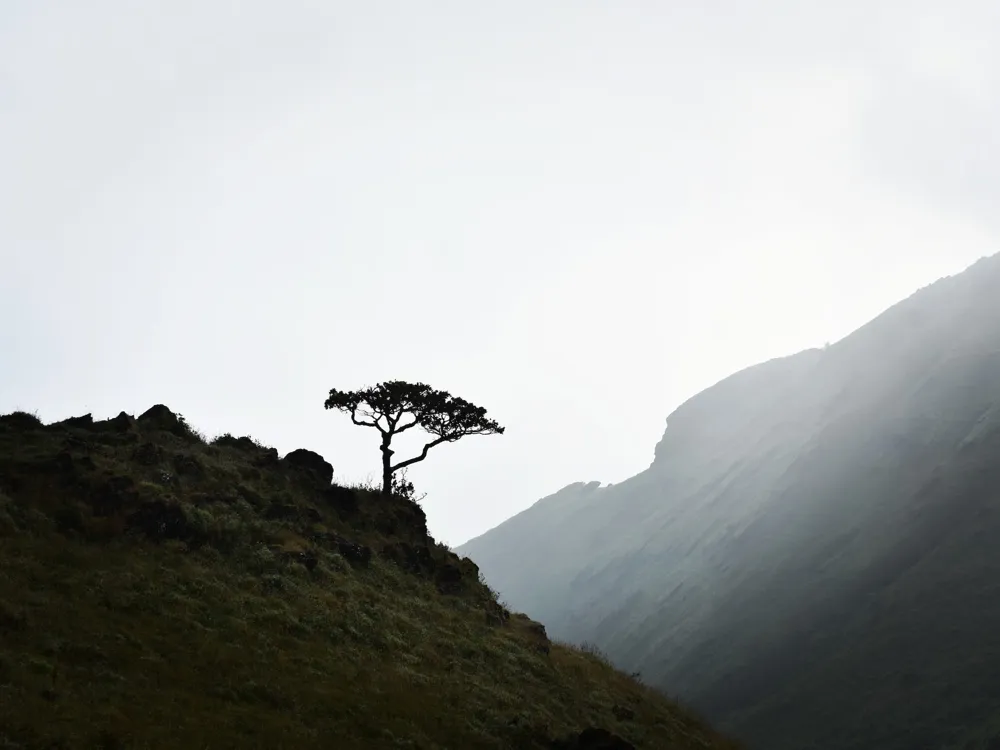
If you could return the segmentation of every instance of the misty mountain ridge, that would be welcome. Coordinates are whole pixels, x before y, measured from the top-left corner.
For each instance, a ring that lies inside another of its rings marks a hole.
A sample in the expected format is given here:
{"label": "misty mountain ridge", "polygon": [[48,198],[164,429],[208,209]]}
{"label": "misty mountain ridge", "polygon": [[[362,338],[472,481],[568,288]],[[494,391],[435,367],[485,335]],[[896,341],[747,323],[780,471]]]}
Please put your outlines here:
{"label": "misty mountain ridge", "polygon": [[1000,733],[1000,714],[985,696],[1000,695],[1000,631],[990,624],[1000,606],[1000,552],[993,552],[1000,522],[1000,254],[929,285],[834,345],[777,359],[741,371],[688,400],[672,413],[648,470],[609,488],[593,482],[570,485],[458,549],[476,560],[489,581],[511,604],[545,623],[555,637],[598,643],[621,666],[683,697],[734,733],[760,748],[849,748],[980,747]]}

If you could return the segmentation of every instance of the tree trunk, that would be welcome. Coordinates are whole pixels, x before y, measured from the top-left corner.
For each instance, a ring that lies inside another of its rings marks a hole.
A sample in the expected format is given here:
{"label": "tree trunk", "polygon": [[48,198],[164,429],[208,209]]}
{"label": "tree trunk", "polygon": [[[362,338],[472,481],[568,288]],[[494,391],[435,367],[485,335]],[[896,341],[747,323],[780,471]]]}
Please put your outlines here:
{"label": "tree trunk", "polygon": [[392,476],[391,463],[393,452],[389,446],[391,435],[384,433],[381,446],[383,471],[382,482],[382,494],[387,495],[391,494],[392,486]]}

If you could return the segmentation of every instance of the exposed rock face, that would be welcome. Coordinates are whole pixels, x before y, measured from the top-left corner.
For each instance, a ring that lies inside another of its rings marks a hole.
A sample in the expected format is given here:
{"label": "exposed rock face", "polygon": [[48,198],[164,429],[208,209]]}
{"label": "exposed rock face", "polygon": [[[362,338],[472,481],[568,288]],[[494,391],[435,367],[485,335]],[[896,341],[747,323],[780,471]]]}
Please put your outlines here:
{"label": "exposed rock face", "polygon": [[250,436],[235,437],[229,434],[225,434],[216,438],[212,443],[216,445],[234,448],[251,453],[256,453],[262,449]]}
{"label": "exposed rock face", "polygon": [[94,421],[91,414],[87,414],[79,417],[71,417],[48,426],[52,429],[61,429],[65,428],[74,429],[89,429],[93,427]]}
{"label": "exposed rock face", "polygon": [[434,550],[426,543],[392,542],[382,546],[381,556],[390,561],[406,572],[433,580],[441,594],[458,595],[465,592],[473,585],[478,585],[479,579],[478,567],[471,560],[462,558],[449,551]]}
{"label": "exposed rock face", "polygon": [[152,407],[138,417],[137,421],[139,425],[146,429],[150,429],[159,430],[176,434],[184,434],[179,418],[170,409],[163,405],[159,404]]}
{"label": "exposed rock face", "polygon": [[95,423],[92,427],[112,432],[124,433],[135,429],[136,425],[136,420],[130,415],[123,411],[117,416],[111,419],[101,422]]}
{"label": "exposed rock face", "polygon": [[38,417],[25,412],[18,411],[8,414],[0,415],[0,428],[6,428],[15,431],[27,431],[41,428],[42,424]]}
{"label": "exposed rock face", "polygon": [[285,464],[301,471],[310,476],[324,487],[331,484],[334,472],[333,466],[317,453],[306,449],[297,449],[286,455],[283,460]]}

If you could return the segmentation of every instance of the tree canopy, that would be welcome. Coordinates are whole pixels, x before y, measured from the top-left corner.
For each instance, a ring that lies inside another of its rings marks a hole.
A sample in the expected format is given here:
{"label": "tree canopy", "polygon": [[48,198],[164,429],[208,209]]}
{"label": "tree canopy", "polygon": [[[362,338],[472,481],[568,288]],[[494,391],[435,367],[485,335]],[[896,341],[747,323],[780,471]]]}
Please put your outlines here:
{"label": "tree canopy", "polygon": [[[456,441],[470,435],[504,434],[505,428],[486,416],[486,410],[463,399],[421,383],[412,383],[397,380],[380,383],[374,386],[352,391],[331,390],[325,404],[325,409],[334,409],[350,415],[354,424],[377,429],[382,434],[383,493],[391,493],[393,472],[425,459],[430,449],[443,443]],[[394,452],[391,447],[392,437],[418,426],[434,438],[425,444],[419,455],[396,463],[392,460]]]}

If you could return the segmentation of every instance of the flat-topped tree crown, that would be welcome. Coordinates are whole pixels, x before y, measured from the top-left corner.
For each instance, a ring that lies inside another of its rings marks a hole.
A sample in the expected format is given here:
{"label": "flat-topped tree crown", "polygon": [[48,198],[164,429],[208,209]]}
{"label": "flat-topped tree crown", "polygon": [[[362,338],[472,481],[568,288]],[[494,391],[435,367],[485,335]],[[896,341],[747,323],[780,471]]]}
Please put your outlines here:
{"label": "flat-topped tree crown", "polygon": [[[445,391],[436,390],[425,384],[402,381],[387,381],[374,386],[354,391],[331,390],[325,404],[325,409],[335,409],[350,415],[354,424],[378,429],[382,436],[381,447],[383,470],[383,493],[388,494],[392,491],[392,476],[395,471],[425,459],[430,449],[442,443],[456,441],[468,435],[503,434],[505,428],[486,416],[486,410]],[[417,426],[436,438],[425,444],[420,455],[394,464],[391,443],[393,436]]]}

